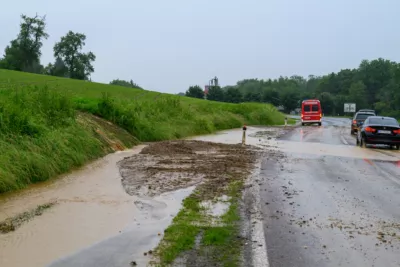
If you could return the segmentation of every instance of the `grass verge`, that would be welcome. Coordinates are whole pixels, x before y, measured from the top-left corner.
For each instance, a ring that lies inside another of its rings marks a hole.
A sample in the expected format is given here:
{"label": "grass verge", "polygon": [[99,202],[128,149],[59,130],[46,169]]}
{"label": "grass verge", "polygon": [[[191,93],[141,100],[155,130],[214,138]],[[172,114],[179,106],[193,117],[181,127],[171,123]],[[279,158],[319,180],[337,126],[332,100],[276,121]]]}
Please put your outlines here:
{"label": "grass verge", "polygon": [[[156,254],[159,258],[159,262],[153,262],[153,266],[167,266],[173,263],[179,256],[196,258],[196,262],[218,263],[218,266],[239,266],[241,253],[242,241],[240,237],[240,219],[238,203],[243,185],[243,181],[235,181],[228,184],[229,210],[219,218],[214,217],[207,214],[207,209],[201,206],[202,202],[199,191],[197,191],[184,200],[182,209],[174,219],[172,225],[165,230],[163,239],[159,246],[156,250]],[[196,246],[196,240],[201,242]],[[183,255],[186,251],[188,255]]]}
{"label": "grass verge", "polygon": [[43,204],[38,206],[34,209],[30,211],[24,212],[13,217],[9,218],[4,221],[0,222],[0,232],[1,234],[5,234],[14,231],[24,223],[30,220],[34,217],[37,216],[41,216],[45,211],[49,209],[57,203],[55,202],[48,202],[50,203]]}

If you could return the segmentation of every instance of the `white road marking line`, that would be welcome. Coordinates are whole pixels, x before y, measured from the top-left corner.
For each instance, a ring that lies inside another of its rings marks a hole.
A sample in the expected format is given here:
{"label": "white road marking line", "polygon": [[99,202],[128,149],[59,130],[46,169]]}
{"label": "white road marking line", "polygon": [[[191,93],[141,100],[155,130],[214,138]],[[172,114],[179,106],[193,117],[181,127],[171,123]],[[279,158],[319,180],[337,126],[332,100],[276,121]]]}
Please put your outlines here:
{"label": "white road marking line", "polygon": [[345,138],[344,139],[343,135],[340,136],[342,143],[346,144],[344,145],[349,145],[349,144]]}
{"label": "white road marking line", "polygon": [[252,187],[248,188],[248,192],[252,195],[253,201],[253,209],[250,215],[250,224],[252,224],[251,231],[251,239],[249,244],[252,248],[252,259],[253,267],[269,267],[269,264],[267,248],[265,237],[264,228],[262,217],[261,207],[260,186],[257,181],[254,181],[259,178],[259,173],[261,169],[261,161],[260,161],[254,171],[250,176],[247,181],[247,183],[252,185]]}

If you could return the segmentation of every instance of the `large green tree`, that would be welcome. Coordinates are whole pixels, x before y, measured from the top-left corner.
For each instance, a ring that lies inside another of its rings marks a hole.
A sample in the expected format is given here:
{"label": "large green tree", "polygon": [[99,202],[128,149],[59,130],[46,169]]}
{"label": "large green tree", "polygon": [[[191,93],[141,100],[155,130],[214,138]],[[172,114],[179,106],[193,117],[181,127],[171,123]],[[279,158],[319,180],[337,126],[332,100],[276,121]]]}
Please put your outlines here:
{"label": "large green tree", "polygon": [[262,100],[263,102],[272,104],[276,106],[278,106],[280,103],[280,96],[277,90],[273,89],[266,89],[265,91],[264,89],[262,96]]}
{"label": "large green tree", "polygon": [[380,58],[373,61],[364,60],[361,62],[357,73],[355,77],[358,80],[362,81],[365,86],[365,91],[366,95],[367,103],[370,106],[377,102],[379,93],[383,87],[385,87],[390,81],[394,74],[393,70],[396,65],[396,63]]}
{"label": "large green tree", "polygon": [[225,102],[235,103],[239,103],[243,101],[243,97],[241,92],[238,88],[231,86],[232,87],[225,88],[225,94],[224,92]]}
{"label": "large green tree", "polygon": [[365,84],[361,81],[357,81],[359,82],[355,82],[350,86],[348,100],[351,102],[356,103],[356,108],[358,109],[362,109],[369,108],[368,104],[368,100],[366,92],[366,88]]}
{"label": "large green tree", "polygon": [[249,102],[262,102],[262,91],[258,90],[253,91],[251,90],[246,90],[243,97],[244,101]]}
{"label": "large green tree", "polygon": [[285,109],[286,112],[290,112],[291,111],[298,107],[299,107],[299,95],[297,91],[293,89],[287,89],[283,91],[281,95],[281,104]]}
{"label": "large green tree", "polygon": [[186,92],[185,94],[186,96],[195,98],[204,99],[204,92],[200,86],[196,85],[194,86],[190,86]]}
{"label": "large green tree", "polygon": [[220,86],[211,86],[208,91],[207,95],[207,99],[209,100],[218,101],[224,101],[224,92]]}
{"label": "large green tree", "polygon": [[95,61],[96,57],[92,52],[83,53],[82,50],[85,45],[86,35],[81,33],[76,33],[69,31],[65,36],[61,37],[61,40],[55,44],[54,49],[54,55],[56,58],[60,58],[68,69],[69,77],[75,79],[85,80],[89,78],[92,72],[94,72],[94,68],[92,64]]}
{"label": "large green tree", "polygon": [[324,114],[336,114],[335,111],[334,97],[333,97],[331,93],[327,92],[324,92],[320,94],[318,98],[321,102],[321,107]]}
{"label": "large green tree", "polygon": [[67,67],[61,58],[56,58],[56,60],[54,64],[50,63],[44,68],[44,74],[53,76],[64,77],[69,77],[69,72]]}
{"label": "large green tree", "polygon": [[45,16],[41,17],[38,15],[32,17],[22,14],[21,17],[20,31],[16,39],[12,40],[9,45],[5,48],[4,56],[0,61],[0,67],[7,69],[21,71],[39,73],[43,72],[43,66],[40,64],[41,50],[43,43],[41,42],[49,36],[46,32],[46,27]]}

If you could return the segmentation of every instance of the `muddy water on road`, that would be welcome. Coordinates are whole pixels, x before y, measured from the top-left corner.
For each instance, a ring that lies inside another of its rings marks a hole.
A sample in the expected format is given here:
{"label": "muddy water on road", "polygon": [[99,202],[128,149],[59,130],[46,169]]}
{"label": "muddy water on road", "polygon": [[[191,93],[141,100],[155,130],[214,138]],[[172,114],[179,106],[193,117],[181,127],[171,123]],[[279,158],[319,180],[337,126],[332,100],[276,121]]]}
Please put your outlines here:
{"label": "muddy water on road", "polygon": [[[89,246],[70,255],[60,258],[46,267],[66,267],[109,266],[119,267],[120,266],[129,266],[130,263],[134,262],[139,266],[146,266],[152,259],[151,251],[155,248],[162,238],[164,229],[169,225],[180,209],[182,201],[196,188],[193,186],[187,188],[161,194],[152,198],[138,198],[135,202],[136,207],[140,210],[135,216],[134,220],[120,233],[112,236],[98,243]],[[116,217],[113,219],[120,219]]]}
{"label": "muddy water on road", "polygon": [[39,216],[24,224],[15,231],[5,234],[0,234],[0,266],[14,267],[21,266],[42,266],[57,258],[116,234],[127,226],[131,222],[137,209],[134,204],[134,199],[125,193],[121,185],[119,172],[116,163],[123,158],[139,152],[142,147],[137,147],[132,150],[111,154],[81,169],[54,181],[39,185],[15,194],[9,194],[0,198],[0,221],[48,202],[56,201],[57,204]]}
{"label": "muddy water on road", "polygon": [[[128,261],[128,257],[133,248],[151,244],[156,244],[159,239],[155,229],[162,229],[172,218],[169,213],[143,215],[137,197],[129,196],[122,187],[120,174],[116,163],[124,158],[138,153],[143,147],[137,147],[133,150],[112,154],[62,178],[30,188],[19,193],[6,195],[0,198],[0,221],[48,202],[57,201],[56,205],[31,221],[24,224],[14,232],[6,234],[0,234],[0,266],[16,267],[21,266],[44,266],[57,259],[83,249],[76,257],[56,262],[51,266],[66,266],[75,260],[87,263],[106,251],[116,254],[115,261],[123,259],[122,266]],[[280,127],[272,128],[248,127],[246,143],[270,149],[315,156],[324,155],[358,158],[369,160],[374,164],[375,160],[382,160],[376,164],[391,164],[392,170],[396,166],[393,162],[400,160],[400,153],[388,150],[367,150],[343,144],[339,144],[337,140],[324,144],[313,142],[319,134],[324,135],[324,140],[329,140],[338,132],[332,127],[331,132],[315,131],[309,134],[313,138],[300,140],[276,140],[275,138],[287,132]],[[215,135],[203,136],[189,139],[235,144],[241,143],[242,129],[221,132]],[[160,203],[161,210],[165,208],[165,204],[174,206],[174,209],[179,210],[179,201],[191,191],[182,192],[178,197],[172,195],[162,196],[150,205]],[[151,221],[160,219],[164,222],[150,227]],[[141,219],[144,223],[142,228],[136,226]],[[104,258],[99,257],[96,261],[104,264]],[[150,243],[142,244],[141,239],[148,239]],[[141,264],[146,259],[138,259]],[[84,249],[93,246],[89,251]]]}
{"label": "muddy water on road", "polygon": [[[307,155],[318,155],[337,156],[353,158],[371,159],[396,162],[400,160],[400,152],[383,148],[384,149],[364,149],[356,146],[351,143],[354,137],[348,136],[349,134],[346,127],[314,127],[309,127],[290,128],[278,127],[248,127],[246,134],[246,144],[290,153],[301,153]],[[217,134],[192,138],[191,139],[197,140],[235,144],[241,143],[241,139],[242,129],[236,129],[234,130],[222,131]],[[324,140],[327,142],[320,142]]]}
{"label": "muddy water on road", "polygon": [[[257,183],[260,187],[264,230],[266,238],[270,267],[303,266],[400,266],[400,238],[399,212],[400,160],[400,152],[388,149],[362,148],[356,146],[346,122],[336,124],[333,122],[322,127],[299,127],[281,137],[277,130],[248,127],[246,144],[267,148],[269,151],[263,159]],[[217,135],[198,138],[216,142],[240,143],[241,130],[223,132]]]}

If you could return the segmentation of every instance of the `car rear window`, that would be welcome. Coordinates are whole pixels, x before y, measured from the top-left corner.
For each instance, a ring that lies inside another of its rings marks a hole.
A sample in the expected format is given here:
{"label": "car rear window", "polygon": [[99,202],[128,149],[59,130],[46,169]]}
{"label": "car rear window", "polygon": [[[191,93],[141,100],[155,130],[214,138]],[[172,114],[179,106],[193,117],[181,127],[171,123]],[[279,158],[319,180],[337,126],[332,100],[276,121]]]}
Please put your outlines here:
{"label": "car rear window", "polygon": [[304,110],[305,112],[309,112],[311,109],[310,110],[310,105],[304,105]]}
{"label": "car rear window", "polygon": [[312,105],[312,111],[319,111],[318,105]]}
{"label": "car rear window", "polygon": [[379,118],[370,118],[369,120],[369,124],[378,125],[382,125],[395,126],[399,126],[399,124],[395,119],[383,118],[385,119]]}
{"label": "car rear window", "polygon": [[356,115],[356,120],[364,120],[371,116],[375,116],[373,114],[361,113],[360,113]]}

